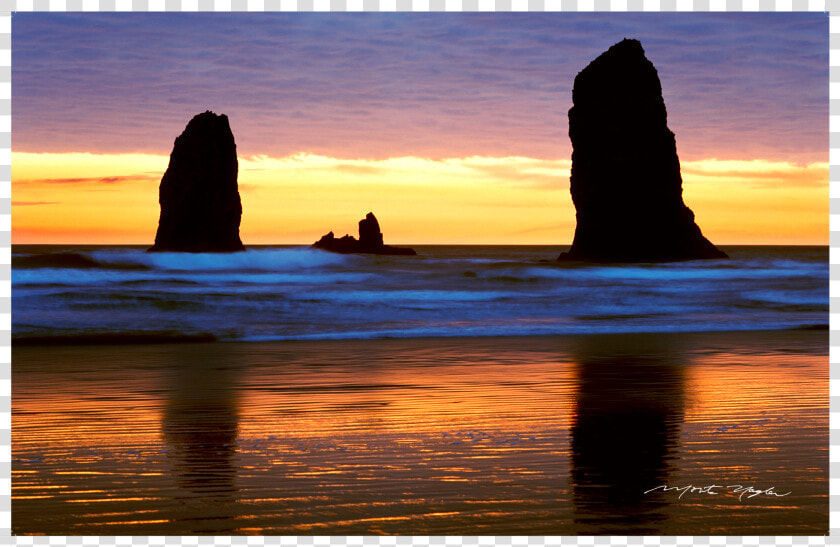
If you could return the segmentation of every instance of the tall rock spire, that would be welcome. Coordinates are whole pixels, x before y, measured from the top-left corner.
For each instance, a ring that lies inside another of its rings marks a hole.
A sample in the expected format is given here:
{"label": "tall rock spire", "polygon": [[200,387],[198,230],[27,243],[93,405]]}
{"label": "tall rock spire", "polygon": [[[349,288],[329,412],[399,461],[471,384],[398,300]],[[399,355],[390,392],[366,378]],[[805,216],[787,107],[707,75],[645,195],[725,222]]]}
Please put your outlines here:
{"label": "tall rock spire", "polygon": [[572,249],[560,256],[560,260],[623,261],[655,261],[727,257],[704,237],[694,221],[694,213],[683,203],[682,182],[674,135],[667,126],[667,115],[657,72],[637,40],[626,39],[609,48],[576,76],[573,89],[573,106],[569,111],[569,135],[573,146],[571,180],[571,194],[576,210],[577,224]]}
{"label": "tall rock spire", "polygon": [[207,111],[193,117],[175,142],[168,167],[160,183],[159,196],[161,211],[155,242],[150,251],[223,252],[245,250],[239,236],[242,208],[237,184],[238,164],[234,139],[227,116]]}

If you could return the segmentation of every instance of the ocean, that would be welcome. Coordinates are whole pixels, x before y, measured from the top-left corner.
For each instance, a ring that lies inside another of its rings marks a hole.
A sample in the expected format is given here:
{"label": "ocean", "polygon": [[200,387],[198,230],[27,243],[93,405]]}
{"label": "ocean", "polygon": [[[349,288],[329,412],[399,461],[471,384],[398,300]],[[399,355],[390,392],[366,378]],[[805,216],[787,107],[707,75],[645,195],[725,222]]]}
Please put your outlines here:
{"label": "ocean", "polygon": [[532,246],[417,246],[416,258],[333,254],[303,246],[250,247],[246,252],[223,254],[145,253],[145,247],[105,246],[14,246],[12,252],[12,336],[18,342],[45,343],[55,341],[200,339],[226,341],[248,341],[580,334],[631,332],[672,332],[828,328],[828,247],[787,247],[765,246],[723,247],[731,259],[652,264],[591,265],[559,263],[554,260],[564,248]]}
{"label": "ocean", "polygon": [[147,253],[140,247],[14,246],[12,250],[12,533],[18,534],[85,535],[354,535],[358,534],[477,535],[824,535],[829,526],[828,313],[828,249],[824,247],[725,247],[732,259],[659,264],[587,265],[554,262],[562,247],[417,246],[418,257],[346,256],[292,246],[259,247],[226,255]]}

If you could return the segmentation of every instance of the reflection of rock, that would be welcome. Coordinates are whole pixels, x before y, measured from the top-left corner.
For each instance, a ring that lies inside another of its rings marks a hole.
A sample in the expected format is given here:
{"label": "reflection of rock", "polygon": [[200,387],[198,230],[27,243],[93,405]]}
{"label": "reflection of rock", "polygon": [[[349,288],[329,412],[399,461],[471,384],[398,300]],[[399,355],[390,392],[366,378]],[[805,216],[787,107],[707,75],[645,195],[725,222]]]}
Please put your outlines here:
{"label": "reflection of rock", "polygon": [[179,348],[173,350],[173,376],[166,405],[162,417],[162,433],[168,449],[167,457],[172,462],[174,482],[202,503],[210,502],[229,503],[235,500],[237,467],[235,462],[239,419],[235,387],[236,379],[224,357],[206,351],[199,354],[192,347],[184,346],[181,360]]}
{"label": "reflection of rock", "polygon": [[168,167],[161,181],[159,192],[161,212],[154,246],[149,251],[224,252],[245,250],[238,234],[242,210],[237,182],[238,164],[234,139],[227,116],[207,111],[194,117],[175,142]]}
{"label": "reflection of rock", "polygon": [[417,255],[413,249],[388,246],[383,244],[383,237],[378,222],[373,213],[369,212],[364,219],[359,221],[359,240],[347,234],[341,238],[335,238],[332,231],[325,235],[312,246],[316,248],[333,252],[349,254],[350,253],[392,255]]}
{"label": "reflection of rock", "polygon": [[574,352],[578,389],[571,428],[572,488],[575,519],[581,534],[660,534],[657,523],[665,518],[661,510],[666,501],[663,496],[643,492],[669,482],[674,463],[684,411],[684,362],[679,359],[678,348],[669,348],[654,337],[645,340],[641,335],[628,339],[615,335],[585,338]]}
{"label": "reflection of rock", "polygon": [[667,126],[667,114],[656,69],[646,57],[639,41],[624,39],[594,60],[574,78],[573,106],[569,111],[569,134],[573,147],[571,181],[571,192],[576,211],[577,224],[572,248],[559,259],[603,261],[654,261],[727,257],[704,237],[694,220],[694,213],[683,203],[682,182],[674,135]]}

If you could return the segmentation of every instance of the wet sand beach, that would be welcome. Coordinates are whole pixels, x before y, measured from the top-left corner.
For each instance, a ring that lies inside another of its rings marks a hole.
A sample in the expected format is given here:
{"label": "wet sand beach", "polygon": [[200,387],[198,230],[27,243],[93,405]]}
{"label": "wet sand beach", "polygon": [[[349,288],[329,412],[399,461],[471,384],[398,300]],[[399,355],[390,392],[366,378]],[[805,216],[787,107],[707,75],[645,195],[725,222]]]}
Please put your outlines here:
{"label": "wet sand beach", "polygon": [[274,342],[233,342],[144,345],[13,346],[12,531],[16,534],[93,535],[288,534],[527,534],[531,535],[642,534],[822,535],[828,531],[828,332],[803,330],[725,333],[621,334],[566,336]]}

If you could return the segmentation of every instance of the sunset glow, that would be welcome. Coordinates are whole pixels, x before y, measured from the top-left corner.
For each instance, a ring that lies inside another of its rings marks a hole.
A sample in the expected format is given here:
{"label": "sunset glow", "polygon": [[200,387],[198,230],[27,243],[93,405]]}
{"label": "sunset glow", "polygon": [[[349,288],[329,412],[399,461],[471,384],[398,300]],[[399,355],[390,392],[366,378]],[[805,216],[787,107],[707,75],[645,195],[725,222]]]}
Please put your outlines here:
{"label": "sunset glow", "polygon": [[[515,157],[496,158],[478,156],[437,160],[409,157],[361,161],[300,154],[281,158],[261,156],[239,159],[239,186],[244,212],[240,231],[245,244],[308,244],[330,231],[355,234],[357,221],[369,210],[375,211],[391,244],[566,244],[573,238],[575,213],[569,192],[570,160]],[[13,235],[15,243],[110,243],[143,244],[152,242],[159,212],[156,190],[169,157],[149,155],[35,154],[13,153]],[[684,198],[708,237],[722,244],[823,244],[827,242],[828,188],[828,163],[797,165],[786,162],[707,160],[683,163]],[[732,201],[751,205],[743,208],[733,208]],[[778,223],[781,215],[788,219],[788,225]]]}
{"label": "sunset glow", "polygon": [[152,244],[159,216],[158,187],[174,140],[192,116],[207,109],[227,114],[236,140],[243,214],[240,231],[244,244],[310,244],[328,231],[355,234],[358,219],[374,210],[389,244],[571,244],[576,215],[569,193],[571,158],[567,116],[575,74],[607,47],[625,36],[638,37],[658,72],[682,167],[684,198],[705,235],[716,244],[828,244],[827,19],[820,14],[560,14],[298,14],[17,14],[13,16],[13,80],[12,232],[14,243],[105,243]]}

